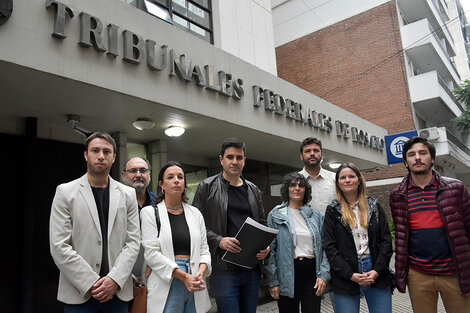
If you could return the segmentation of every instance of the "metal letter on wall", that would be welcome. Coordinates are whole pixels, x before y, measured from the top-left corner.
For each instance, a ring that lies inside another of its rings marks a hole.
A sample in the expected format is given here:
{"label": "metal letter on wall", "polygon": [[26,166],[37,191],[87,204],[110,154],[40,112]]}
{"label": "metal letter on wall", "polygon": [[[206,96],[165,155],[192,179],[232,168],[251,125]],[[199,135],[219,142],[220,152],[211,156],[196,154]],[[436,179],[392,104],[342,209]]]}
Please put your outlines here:
{"label": "metal letter on wall", "polygon": [[191,74],[194,78],[196,82],[197,86],[205,86],[205,80],[201,69],[199,65],[197,64],[192,64],[191,67],[192,67],[192,71]]}
{"label": "metal letter on wall", "polygon": [[147,65],[149,69],[157,71],[160,71],[165,69],[167,64],[167,57],[166,59],[167,51],[167,46],[162,44],[161,48],[162,52],[161,53],[161,64],[157,65],[155,60],[156,58],[155,54],[155,50],[156,42],[152,40],[146,40],[146,55]]}
{"label": "metal letter on wall", "polygon": [[232,97],[236,100],[240,100],[243,99],[245,92],[244,94],[244,90],[242,86],[243,84],[243,80],[239,78],[233,81],[233,93]]}
{"label": "metal letter on wall", "polygon": [[285,101],[283,97],[277,94],[274,97],[274,103],[275,113],[279,115],[284,115],[286,111],[285,108]]}
{"label": "metal letter on wall", "polygon": [[142,37],[128,30],[123,30],[124,46],[124,51],[123,60],[131,63],[138,64],[143,60],[144,54],[144,41]]}
{"label": "metal letter on wall", "polygon": [[286,99],[285,101],[286,113],[286,117],[290,119],[295,119],[295,102],[290,99]]}
{"label": "metal letter on wall", "polygon": [[108,36],[108,50],[107,55],[112,55],[110,56],[116,57],[119,55],[118,48],[118,31],[119,27],[116,25],[112,24],[108,24],[107,28]]}
{"label": "metal letter on wall", "polygon": [[178,75],[180,79],[184,80],[185,82],[189,82],[191,81],[191,77],[188,73],[186,68],[185,55],[183,54],[182,53],[179,57],[174,50],[170,50],[170,76],[173,76]]}
{"label": "metal letter on wall", "polygon": [[205,88],[210,91],[214,92],[218,92],[220,90],[220,86],[215,84],[214,77],[214,73],[213,66],[211,65],[205,65],[205,69],[207,82],[207,86]]}
{"label": "metal letter on wall", "polygon": [[254,105],[256,107],[260,107],[264,99],[263,96],[264,93],[263,92],[264,90],[259,86],[255,85],[252,87],[253,91]]}
{"label": "metal letter on wall", "polygon": [[71,19],[72,17],[73,19],[74,14],[73,10],[69,7],[64,4],[54,0],[47,0],[46,3],[46,9],[52,7],[54,7],[56,12],[54,22],[54,29],[52,34],[51,35],[57,38],[63,39],[66,38],[65,31],[65,14],[67,13]]}
{"label": "metal letter on wall", "polygon": [[218,72],[219,76],[219,80],[220,88],[219,93],[223,95],[223,96],[230,97],[232,96],[231,85],[232,87],[232,75],[223,71],[220,71]]}
{"label": "metal letter on wall", "polygon": [[275,109],[274,104],[274,92],[268,89],[265,89],[263,93],[265,94],[263,95],[265,106],[265,110],[272,111],[276,110]]}
{"label": "metal letter on wall", "polygon": [[92,43],[94,47],[98,52],[105,52],[106,48],[102,42],[101,37],[101,33],[103,29],[102,22],[98,18],[94,17],[89,14],[83,12],[79,14],[80,18],[80,37],[79,44],[85,47],[90,47]]}

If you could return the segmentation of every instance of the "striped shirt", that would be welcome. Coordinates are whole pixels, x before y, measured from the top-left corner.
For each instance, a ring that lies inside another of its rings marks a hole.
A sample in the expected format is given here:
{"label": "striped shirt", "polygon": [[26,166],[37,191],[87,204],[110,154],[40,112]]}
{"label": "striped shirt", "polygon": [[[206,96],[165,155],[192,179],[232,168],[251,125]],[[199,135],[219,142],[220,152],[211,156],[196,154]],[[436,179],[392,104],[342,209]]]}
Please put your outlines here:
{"label": "striped shirt", "polygon": [[410,176],[407,198],[408,205],[409,225],[410,230],[409,235],[409,266],[415,270],[428,274],[439,275],[450,275],[455,271],[456,267],[452,255],[446,232],[437,204],[437,181],[434,174],[432,181],[422,189],[414,184]]}

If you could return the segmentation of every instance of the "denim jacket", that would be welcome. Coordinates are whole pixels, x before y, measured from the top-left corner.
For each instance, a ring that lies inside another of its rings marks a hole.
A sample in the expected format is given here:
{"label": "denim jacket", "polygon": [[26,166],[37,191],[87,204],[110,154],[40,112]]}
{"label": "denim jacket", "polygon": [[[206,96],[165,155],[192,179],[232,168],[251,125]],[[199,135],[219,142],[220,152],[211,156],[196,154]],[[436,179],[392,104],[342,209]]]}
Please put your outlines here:
{"label": "denim jacket", "polygon": [[[269,287],[280,286],[280,294],[292,298],[294,297],[294,247],[290,224],[287,215],[288,202],[285,202],[275,207],[269,214],[267,221],[268,226],[279,230],[279,232],[273,241],[270,246],[271,251],[269,257],[265,263],[265,271],[269,285]],[[316,275],[327,283],[330,277],[329,269],[330,269],[325,253],[322,247],[322,231],[323,217],[319,211],[312,209],[309,205],[305,205],[299,208],[301,214],[304,218],[307,226],[313,238],[316,263]]]}

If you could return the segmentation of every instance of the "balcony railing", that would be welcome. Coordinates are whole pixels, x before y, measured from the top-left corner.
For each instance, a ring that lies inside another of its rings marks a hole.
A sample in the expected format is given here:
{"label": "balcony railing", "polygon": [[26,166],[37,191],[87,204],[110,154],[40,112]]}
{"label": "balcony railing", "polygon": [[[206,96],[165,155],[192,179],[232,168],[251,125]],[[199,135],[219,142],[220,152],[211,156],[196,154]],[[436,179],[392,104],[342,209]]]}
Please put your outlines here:
{"label": "balcony railing", "polygon": [[464,111],[464,109],[462,105],[449,88],[441,77],[440,77],[438,73],[437,75],[439,83],[445,91],[454,102],[459,108],[462,111]]}
{"label": "balcony railing", "polygon": [[[436,0],[432,0],[433,3],[436,9],[442,20],[446,21],[450,20],[449,19],[447,11],[448,7],[445,1]],[[446,16],[443,15],[445,14]],[[443,4],[444,2],[444,6]]]}
{"label": "balcony railing", "polygon": [[467,155],[470,155],[470,149],[463,143],[453,134],[446,128],[446,133],[447,139],[464,151]]}
{"label": "balcony railing", "polygon": [[459,79],[460,81],[460,76],[448,53],[446,48],[439,37],[438,37],[436,33],[432,27],[428,22],[427,24],[431,34],[432,34],[434,38],[437,42],[440,47],[444,53],[452,68],[453,68]]}

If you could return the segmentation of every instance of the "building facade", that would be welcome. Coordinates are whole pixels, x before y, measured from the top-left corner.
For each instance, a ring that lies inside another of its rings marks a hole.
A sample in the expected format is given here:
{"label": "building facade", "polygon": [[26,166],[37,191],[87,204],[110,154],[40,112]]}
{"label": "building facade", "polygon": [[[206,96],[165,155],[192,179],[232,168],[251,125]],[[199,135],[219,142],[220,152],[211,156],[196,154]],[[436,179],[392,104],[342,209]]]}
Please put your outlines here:
{"label": "building facade", "polygon": [[[463,180],[466,185],[470,185],[470,142],[468,136],[459,132],[451,120],[461,114],[464,109],[451,92],[469,75],[469,61],[462,29],[463,12],[459,1],[429,0],[367,1],[355,2],[338,0],[332,1],[281,1],[273,1],[273,18],[279,76],[290,82],[387,129],[390,134],[416,129],[418,133],[429,138],[437,147],[436,169],[443,174]],[[388,204],[388,192],[408,173],[402,164],[394,164],[366,174],[371,192],[381,196],[382,202]],[[292,66],[300,62],[305,64],[304,71],[293,71]]]}
{"label": "building facade", "polygon": [[[270,2],[258,0],[236,1],[182,0],[165,1],[157,0],[124,1],[114,0],[14,0],[1,2],[6,4],[0,13],[0,80],[0,136],[5,144],[0,157],[6,179],[2,180],[3,209],[0,220],[4,250],[10,252],[4,260],[7,271],[4,284],[0,288],[0,312],[58,312],[63,310],[56,300],[58,272],[49,254],[47,225],[52,200],[56,185],[77,178],[86,171],[83,150],[84,134],[99,130],[111,133],[118,143],[117,156],[111,175],[118,180],[127,157],[138,155],[148,157],[152,164],[153,191],[160,166],[171,159],[181,162],[187,174],[190,189],[195,191],[198,181],[221,170],[218,158],[221,140],[235,135],[246,142],[248,159],[244,171],[245,176],[256,183],[263,192],[263,199],[267,212],[279,201],[279,185],[284,174],[300,169],[299,146],[304,137],[315,136],[323,141],[325,153],[324,165],[352,160],[363,170],[386,166],[384,140],[387,130],[277,76]],[[185,133],[179,137],[168,137],[164,131],[173,126],[184,127]],[[301,71],[303,64],[299,63],[294,66]]]}

